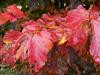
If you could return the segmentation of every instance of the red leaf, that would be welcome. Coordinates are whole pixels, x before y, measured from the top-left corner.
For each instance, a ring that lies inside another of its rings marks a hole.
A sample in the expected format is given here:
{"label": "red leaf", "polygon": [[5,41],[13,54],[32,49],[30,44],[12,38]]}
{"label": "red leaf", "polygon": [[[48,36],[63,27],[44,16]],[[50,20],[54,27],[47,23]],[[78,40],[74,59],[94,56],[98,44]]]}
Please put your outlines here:
{"label": "red leaf", "polygon": [[95,20],[93,20],[91,21],[92,25],[93,34],[93,38],[91,42],[90,49],[90,53],[95,61],[96,62],[100,64],[100,17]]}
{"label": "red leaf", "polygon": [[0,25],[1,25],[9,21],[10,17],[11,16],[7,13],[0,13]]}
{"label": "red leaf", "polygon": [[[45,65],[45,62],[47,61],[47,54],[48,54],[50,48],[51,49],[52,48],[52,42],[49,40],[49,37],[45,38],[46,35],[45,35],[45,32],[42,33],[41,34],[36,34],[32,38],[31,42],[30,42],[30,48],[29,48],[29,62],[31,66],[31,64],[35,64],[34,70],[37,72],[39,69]],[[44,34],[45,36],[43,36]],[[49,48],[48,46],[50,46]],[[51,47],[51,48],[50,47]]]}
{"label": "red leaf", "polygon": [[[3,61],[2,62],[7,64],[12,67],[16,66],[15,65],[16,60],[15,59],[14,55],[15,53],[11,48],[10,46],[4,45],[2,50],[4,50],[2,51],[6,53],[3,53]],[[7,47],[8,47],[8,48],[7,49]]]}
{"label": "red leaf", "polygon": [[81,43],[82,47],[85,43],[87,39],[89,33],[89,29],[90,30],[88,25],[89,25],[87,21],[89,20],[89,12],[82,7],[83,6],[78,6],[78,8],[76,9],[74,9],[68,12],[67,17],[67,23],[66,30],[67,28],[66,34],[68,37],[68,41],[69,45],[80,45]]}
{"label": "red leaf", "polygon": [[20,59],[23,61],[27,58],[27,56],[26,52],[29,48],[29,46],[31,38],[29,37],[28,39],[24,39],[26,40],[22,42],[20,47],[17,51],[16,54],[16,58],[17,60]]}
{"label": "red leaf", "polygon": [[35,64],[35,71],[39,71],[37,70],[39,69],[44,65],[46,60],[47,60],[47,55],[48,51],[46,47],[45,49],[44,43],[42,42],[40,37],[39,37],[36,33],[32,39],[31,43],[30,44],[29,57],[29,63],[31,64]]}
{"label": "red leaf", "polygon": [[45,24],[45,22],[41,19],[37,19],[37,22],[39,26],[44,26]]}
{"label": "red leaf", "polygon": [[20,33],[20,32],[15,30],[11,30],[7,32],[6,31],[4,38],[4,42],[7,44],[11,44],[13,42],[19,37]]}
{"label": "red leaf", "polygon": [[52,41],[53,43],[53,37],[52,39],[51,33],[46,30],[42,30],[40,33],[41,39],[41,41],[43,41],[45,45],[45,46],[48,50],[52,50],[51,49],[53,46]]}
{"label": "red leaf", "polygon": [[0,25],[4,24],[9,21],[12,22],[16,21],[17,18],[10,13],[6,12],[4,13],[0,13]]}
{"label": "red leaf", "polygon": [[1,13],[0,14],[0,25],[4,24],[9,21],[12,22],[13,22],[18,18],[25,18],[25,16],[23,12],[19,9],[17,7],[14,3],[13,5],[8,6],[6,10],[7,10],[7,12]]}
{"label": "red leaf", "polygon": [[7,10],[7,12],[11,13],[18,18],[25,18],[25,16],[23,12],[18,8],[17,7],[14,3],[13,5],[8,6],[6,10]]}
{"label": "red leaf", "polygon": [[40,28],[36,22],[32,20],[30,20],[22,24],[23,28],[24,27],[22,32],[31,32],[38,31]]}
{"label": "red leaf", "polygon": [[89,15],[88,11],[86,11],[81,5],[76,8],[78,9],[74,9],[68,12],[67,17],[67,22],[68,26],[67,24],[68,28],[70,27],[71,29],[75,29],[79,28],[81,24],[85,21],[89,19]]}
{"label": "red leaf", "polygon": [[4,46],[0,46],[0,57],[6,53],[5,49],[4,51]]}
{"label": "red leaf", "polygon": [[0,16],[0,25],[4,24],[5,23],[9,20],[9,15],[6,13],[1,13]]}
{"label": "red leaf", "polygon": [[15,60],[14,56],[10,55],[6,55],[6,58],[5,56],[4,62],[11,66],[12,67],[16,66],[15,65],[16,60]]}
{"label": "red leaf", "polygon": [[43,14],[41,18],[42,18],[45,22],[49,20],[50,17],[49,14]]}

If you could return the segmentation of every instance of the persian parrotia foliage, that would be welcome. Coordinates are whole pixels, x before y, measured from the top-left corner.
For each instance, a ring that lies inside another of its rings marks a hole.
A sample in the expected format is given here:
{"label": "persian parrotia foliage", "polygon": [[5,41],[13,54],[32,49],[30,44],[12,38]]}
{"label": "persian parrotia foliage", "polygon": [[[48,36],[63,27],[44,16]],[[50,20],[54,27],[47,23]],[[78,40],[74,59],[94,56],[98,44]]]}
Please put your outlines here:
{"label": "persian parrotia foliage", "polygon": [[[28,64],[28,70],[30,73],[30,75],[32,75],[34,70],[35,73],[41,71],[41,69],[45,68],[46,63],[50,61],[48,59],[49,55],[48,54],[54,50],[54,48],[56,44],[59,49],[58,49],[58,53],[60,49],[61,54],[64,55],[65,59],[69,60],[69,56],[70,58],[70,63],[75,63],[73,62],[77,61],[77,57],[82,57],[84,51],[88,51],[87,49],[89,49],[89,51],[92,57],[95,62],[95,63],[100,64],[100,49],[99,44],[100,33],[99,35],[100,29],[100,18],[99,13],[96,7],[96,6],[87,10],[81,5],[77,5],[79,6],[75,9],[69,10],[62,10],[51,15],[50,13],[46,13],[41,16],[42,17],[36,20],[37,21],[30,19],[32,20],[25,21],[26,16],[25,16],[24,12],[23,12],[18,8],[16,4],[15,4],[8,6],[4,12],[0,13],[0,26],[2,26],[6,23],[10,23],[9,22],[13,23],[18,21],[21,20],[21,22],[17,24],[21,27],[21,30],[8,30],[5,34],[3,38],[3,42],[1,39],[0,42],[0,64],[6,64],[13,68],[17,67],[18,64],[17,63],[19,62],[23,64],[26,63]],[[86,48],[88,39],[89,39],[90,35],[91,33],[92,35],[91,43],[89,47],[90,48]],[[81,75],[79,71],[79,68],[77,68],[76,65],[74,65],[77,72],[77,75]],[[74,55],[76,53],[77,56],[74,58],[70,55]],[[54,75],[52,72],[50,75]],[[71,52],[71,51],[75,51],[76,52]],[[58,55],[59,56],[60,56],[59,52]]]}

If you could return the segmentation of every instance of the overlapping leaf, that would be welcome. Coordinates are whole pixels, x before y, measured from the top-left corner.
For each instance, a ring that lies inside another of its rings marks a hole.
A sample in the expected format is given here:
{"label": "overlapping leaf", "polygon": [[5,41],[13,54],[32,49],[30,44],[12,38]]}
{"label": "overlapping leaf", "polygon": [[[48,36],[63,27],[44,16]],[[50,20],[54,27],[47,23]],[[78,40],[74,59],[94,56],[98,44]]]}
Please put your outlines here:
{"label": "overlapping leaf", "polygon": [[14,3],[13,5],[11,5],[6,8],[6,12],[0,13],[0,25],[5,24],[5,23],[11,21],[9,22],[13,22],[16,21],[17,17],[18,19],[22,18],[25,18],[25,16],[23,12],[18,8],[17,7]]}
{"label": "overlapping leaf", "polygon": [[9,13],[0,13],[0,25],[4,24],[9,21],[15,21],[17,19]]}
{"label": "overlapping leaf", "polygon": [[4,43],[8,44],[7,45],[12,43],[20,36],[20,32],[15,30],[11,30],[7,32],[6,33],[4,37]]}
{"label": "overlapping leaf", "polygon": [[25,18],[25,16],[23,12],[15,5],[17,4],[13,4],[13,5],[8,6],[6,10],[8,11],[6,12],[12,13],[15,17],[20,18]]}
{"label": "overlapping leaf", "polygon": [[90,47],[90,53],[95,61],[95,62],[100,63],[100,17],[95,20],[92,20],[91,23],[92,24],[93,36],[92,41]]}
{"label": "overlapping leaf", "polygon": [[[5,43],[7,42],[5,41],[10,41],[14,43],[11,43],[11,45],[10,50],[7,51],[9,51],[7,55],[5,57],[5,62],[9,64],[15,63],[18,59],[19,60],[22,62],[25,60],[29,60],[29,64],[31,65],[35,65],[34,69],[36,72],[41,68],[42,68],[47,60],[47,55],[50,49],[51,50],[53,46],[52,38],[51,34],[48,30],[44,29],[38,31],[38,25],[32,21],[30,21],[23,24],[26,25],[21,33],[17,31],[10,31],[7,33],[6,34],[4,38]],[[30,26],[32,27],[29,27]]]}
{"label": "overlapping leaf", "polygon": [[89,32],[89,25],[88,27],[89,23],[88,25],[89,16],[89,12],[82,7],[83,6],[78,6],[78,8],[73,10],[69,11],[66,18],[67,18],[67,26],[66,27],[68,28],[67,35],[69,35],[68,38],[69,43],[73,45],[80,44],[85,43],[83,42],[87,42],[85,40],[87,39]]}
{"label": "overlapping leaf", "polygon": [[[34,70],[37,72],[44,66],[47,59],[48,52],[52,49],[53,45],[54,42],[58,42],[58,45],[61,45],[65,43],[69,46],[74,46],[76,49],[76,47],[80,48],[85,46],[83,45],[85,45],[90,32],[89,23],[88,24],[89,18],[89,11],[85,9],[81,6],[77,6],[79,7],[76,9],[71,10],[67,13],[67,16],[64,15],[60,13],[57,13],[53,15],[47,14],[43,14],[41,18],[36,21],[30,20],[22,24],[23,29],[22,30],[21,32],[15,31],[10,31],[6,33],[4,37],[4,41],[9,48],[7,49],[8,53],[9,54],[5,55],[5,59],[4,59],[6,63],[11,64],[15,63],[18,59],[19,60],[22,62],[26,61],[27,60],[31,68],[34,64]],[[96,47],[99,47],[97,43],[98,43],[98,39],[96,38],[100,35],[98,34],[99,28],[99,20],[95,21],[96,20],[92,20],[93,28],[93,29],[96,34],[94,34],[93,40],[91,44],[90,50],[91,54],[98,62],[99,58],[96,58],[100,55],[97,53],[100,53],[98,48]],[[14,16],[18,18],[24,18],[24,14],[15,6],[17,5],[12,5],[7,8],[8,13],[9,13]],[[10,40],[11,44],[10,45],[6,43],[9,43]],[[10,20],[8,18],[6,22]],[[5,23],[5,21],[1,23],[1,24]],[[96,55],[94,51],[94,49],[96,51]],[[96,40],[96,44],[94,43]],[[98,26],[96,25],[97,23],[98,25]]]}
{"label": "overlapping leaf", "polygon": [[[45,63],[47,60],[47,55],[49,51],[47,46],[46,48],[46,46],[50,44],[51,41],[47,39],[45,40],[46,42],[46,44],[40,35],[39,34],[35,34],[32,39],[30,44],[29,55],[29,63],[31,64],[35,64],[35,67],[34,68],[36,72],[44,65],[45,65]],[[52,48],[52,44],[51,42],[51,46]],[[42,42],[42,40],[43,40],[43,41]]]}

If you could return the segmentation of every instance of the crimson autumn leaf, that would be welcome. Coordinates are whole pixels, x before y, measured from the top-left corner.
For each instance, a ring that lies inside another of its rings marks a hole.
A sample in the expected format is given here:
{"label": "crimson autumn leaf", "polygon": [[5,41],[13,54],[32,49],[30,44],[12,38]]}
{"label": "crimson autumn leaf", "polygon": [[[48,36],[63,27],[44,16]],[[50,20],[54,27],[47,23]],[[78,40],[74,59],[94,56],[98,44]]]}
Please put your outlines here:
{"label": "crimson autumn leaf", "polygon": [[4,24],[5,23],[9,20],[9,15],[5,13],[0,13],[0,25]]}
{"label": "crimson autumn leaf", "polygon": [[14,56],[13,56],[15,52],[12,50],[10,45],[5,45],[3,44],[0,48],[0,63],[5,63],[12,67],[15,66],[15,60]]}
{"label": "crimson autumn leaf", "polygon": [[20,33],[19,31],[13,30],[9,30],[9,31],[5,33],[4,37],[3,41],[4,39],[4,43],[8,44],[7,45],[12,43],[13,42],[19,37]]}
{"label": "crimson autumn leaf", "polygon": [[44,25],[45,23],[42,19],[38,18],[40,19],[37,19],[37,23],[40,25]]}
{"label": "crimson autumn leaf", "polygon": [[95,61],[96,62],[100,64],[100,17],[99,17],[95,20],[91,20],[92,28],[93,32],[93,36],[90,47],[90,53]]}
{"label": "crimson autumn leaf", "polygon": [[0,46],[0,65],[2,62],[4,57],[3,57],[6,52],[3,47],[3,46],[4,45]]}
{"label": "crimson autumn leaf", "polygon": [[5,13],[7,12],[3,13],[0,13],[0,25],[7,23],[5,22],[11,21],[12,22],[16,20],[16,18],[9,13]]}
{"label": "crimson autumn leaf", "polygon": [[23,27],[24,27],[22,31],[23,32],[34,32],[39,30],[40,28],[36,22],[32,20],[30,20],[28,21],[23,23],[22,26]]}
{"label": "crimson autumn leaf", "polygon": [[52,33],[51,33],[44,29],[44,31],[43,29],[40,33],[41,39],[44,43],[47,49],[50,50],[51,50],[51,49],[53,46],[52,41],[53,43],[53,40]]}
{"label": "crimson autumn leaf", "polygon": [[87,20],[88,20],[89,16],[89,13],[86,9],[85,11],[85,7],[84,9],[80,4],[77,8],[78,9],[74,9],[70,11],[67,13],[67,18],[66,16],[67,20],[68,26],[67,24],[68,28],[70,27],[72,29],[77,29],[79,26],[80,28],[80,26],[82,23],[83,22]]}
{"label": "crimson autumn leaf", "polygon": [[8,6],[6,9],[7,11],[3,13],[0,13],[0,25],[5,24],[5,23],[11,21],[9,22],[13,22],[16,21],[17,17],[18,19],[22,18],[25,18],[25,16],[23,12],[18,8],[17,7],[14,3],[13,5]]}
{"label": "crimson autumn leaf", "polygon": [[48,35],[50,33],[46,31],[42,31],[39,33],[35,34],[32,36],[31,34],[25,37],[28,37],[21,45],[19,49],[17,51],[16,55],[16,59],[21,59],[22,61],[26,59],[27,57],[27,49],[28,51],[28,56],[29,64],[31,65],[35,65],[34,69],[36,72],[41,68],[42,68],[47,60],[47,55],[50,49],[52,48],[53,44],[51,40],[49,40],[53,38],[49,38],[52,36]]}
{"label": "crimson autumn leaf", "polygon": [[31,20],[28,21],[23,23],[22,26],[23,27],[30,26],[31,25],[35,25],[37,23],[35,21]]}
{"label": "crimson autumn leaf", "polygon": [[[6,32],[6,34],[5,34],[4,38],[3,38],[4,40],[3,40],[5,44],[3,44],[1,51],[2,51],[3,59],[2,60],[2,62],[8,64],[9,66],[14,67],[15,66],[16,59],[15,59],[16,48],[15,45],[17,46],[16,44],[18,44],[17,42],[20,42],[18,38],[21,38],[19,36],[22,36],[20,35],[20,32],[15,30],[10,30],[10,31]],[[13,45],[14,45],[14,48],[13,48]],[[18,40],[17,42],[15,41]],[[16,42],[16,43],[13,42]],[[15,44],[15,45],[14,45]],[[0,56],[1,56],[1,55]]]}
{"label": "crimson autumn leaf", "polygon": [[70,45],[72,45],[81,44],[83,47],[82,43],[83,44],[87,38],[89,33],[89,29],[90,30],[88,25],[89,25],[87,21],[89,20],[89,12],[84,8],[80,5],[77,7],[77,9],[70,10],[67,15],[67,24],[66,28],[67,26],[67,31],[66,35],[68,35],[68,41]]}
{"label": "crimson autumn leaf", "polygon": [[12,4],[14,5],[11,5],[6,8],[7,12],[12,13],[15,17],[20,18],[25,18],[25,16],[23,12],[18,8],[17,8],[16,4]]}
{"label": "crimson autumn leaf", "polygon": [[15,65],[16,60],[15,59],[12,55],[6,55],[5,59],[3,60],[5,64],[6,62],[9,66],[14,67]]}
{"label": "crimson autumn leaf", "polygon": [[[50,49],[51,51],[52,46],[53,46],[51,33],[45,29],[43,29],[40,31],[38,31],[38,27],[37,23],[34,23],[33,21],[30,21],[26,22],[22,25],[25,26],[22,31],[21,35],[17,38],[13,45],[13,48],[16,53],[14,54],[16,55],[13,55],[17,61],[19,58],[21,61],[25,61],[23,60],[27,59],[29,60],[29,64],[31,65],[35,65],[34,69],[36,72],[41,68],[43,67],[47,59],[47,55],[49,51]],[[19,44],[21,45],[18,45]]]}
{"label": "crimson autumn leaf", "polygon": [[31,64],[35,64],[35,71],[36,71],[44,65],[46,60],[45,59],[47,58],[47,54],[48,52],[47,47],[46,49],[42,41],[41,42],[41,38],[36,34],[35,34],[31,41],[30,45],[29,54],[29,63]]}
{"label": "crimson autumn leaf", "polygon": [[50,15],[51,14],[43,14],[41,18],[44,22],[47,22],[53,19],[51,17]]}
{"label": "crimson autumn leaf", "polygon": [[24,42],[23,41],[20,47],[17,51],[15,56],[17,60],[20,59],[22,60],[20,61],[24,61],[27,57],[26,51],[28,50],[30,42],[30,37],[27,41],[26,39]]}

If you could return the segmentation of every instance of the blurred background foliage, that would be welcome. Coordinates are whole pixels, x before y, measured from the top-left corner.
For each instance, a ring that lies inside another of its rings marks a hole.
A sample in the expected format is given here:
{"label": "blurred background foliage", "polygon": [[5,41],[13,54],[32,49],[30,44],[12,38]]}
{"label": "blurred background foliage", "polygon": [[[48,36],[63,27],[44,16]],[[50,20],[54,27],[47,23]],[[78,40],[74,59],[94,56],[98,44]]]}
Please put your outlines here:
{"label": "blurred background foliage", "polygon": [[[58,9],[64,5],[66,4],[67,6],[71,3],[68,2],[75,1],[80,1],[88,7],[94,0],[0,0],[0,9],[1,9],[8,6],[9,5],[13,4],[14,3],[18,5],[21,5],[23,7],[22,10],[26,11],[28,5],[30,9],[31,10],[38,9],[35,7],[38,7],[42,9],[47,8],[48,4],[49,6],[53,6],[51,5],[54,4],[56,9],[57,7]],[[39,9],[39,11],[40,11],[40,10]]]}

